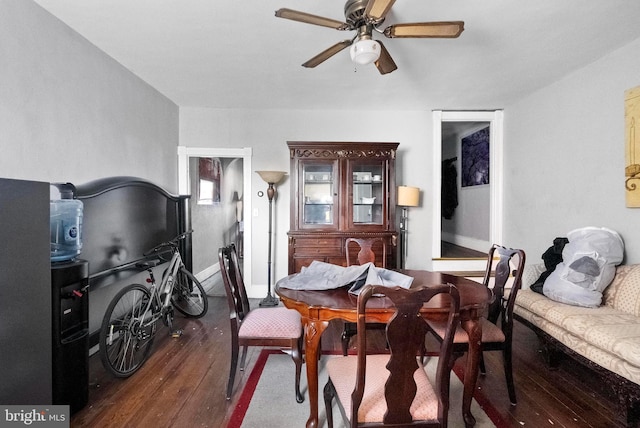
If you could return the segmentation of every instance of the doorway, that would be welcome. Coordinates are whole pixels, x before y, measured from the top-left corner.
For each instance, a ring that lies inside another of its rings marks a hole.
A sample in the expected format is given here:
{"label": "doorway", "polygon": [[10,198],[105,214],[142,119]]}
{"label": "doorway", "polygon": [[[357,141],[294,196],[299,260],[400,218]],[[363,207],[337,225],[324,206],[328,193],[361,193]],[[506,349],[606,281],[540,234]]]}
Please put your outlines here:
{"label": "doorway", "polygon": [[[178,146],[178,190],[181,195],[192,195],[192,205],[200,196],[197,188],[193,188],[192,182],[196,182],[194,176],[198,175],[198,160],[203,158],[214,159],[220,159],[223,165],[233,165],[238,180],[242,180],[241,191],[227,192],[223,198],[225,203],[234,205],[228,208],[234,211],[237,207],[241,212],[234,217],[243,222],[233,226],[236,230],[228,235],[233,235],[236,245],[240,245],[237,250],[243,257],[243,276],[246,284],[251,284],[251,222],[241,220],[251,218],[246,214],[251,212],[251,175],[250,177],[252,149],[248,148],[237,149],[199,148]],[[193,217],[195,213],[191,212],[194,223],[194,249],[197,245],[196,239],[202,244],[214,248],[207,248],[206,252],[211,254],[207,267],[194,269],[194,274],[201,280],[209,277],[219,271],[219,266],[217,262],[217,248],[230,242],[206,243],[207,237],[199,234],[195,224],[197,219]],[[237,240],[238,233],[242,233],[242,240]],[[222,191],[225,186],[223,177]]]}
{"label": "doorway", "polygon": [[[432,269],[452,271],[484,271],[487,258],[480,255],[486,252],[492,243],[502,243],[502,176],[503,114],[502,110],[490,111],[438,111],[433,111],[433,167],[434,175]],[[484,131],[488,132],[489,154],[489,165],[488,182],[475,183],[480,185],[466,188],[460,194],[460,202],[464,202],[455,214],[451,214],[451,207],[442,201],[443,170],[455,162],[457,174],[457,189],[460,189],[462,160],[460,144],[462,139]],[[455,251],[452,258],[448,252],[452,245]]]}

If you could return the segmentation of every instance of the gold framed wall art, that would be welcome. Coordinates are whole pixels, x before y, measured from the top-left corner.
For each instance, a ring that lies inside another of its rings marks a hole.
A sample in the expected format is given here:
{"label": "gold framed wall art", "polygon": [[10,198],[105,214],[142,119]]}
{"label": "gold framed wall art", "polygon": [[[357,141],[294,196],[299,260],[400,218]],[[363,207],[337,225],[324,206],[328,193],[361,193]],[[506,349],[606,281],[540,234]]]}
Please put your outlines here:
{"label": "gold framed wall art", "polygon": [[626,207],[640,207],[640,140],[640,132],[636,132],[638,126],[640,128],[640,86],[625,91],[625,181]]}

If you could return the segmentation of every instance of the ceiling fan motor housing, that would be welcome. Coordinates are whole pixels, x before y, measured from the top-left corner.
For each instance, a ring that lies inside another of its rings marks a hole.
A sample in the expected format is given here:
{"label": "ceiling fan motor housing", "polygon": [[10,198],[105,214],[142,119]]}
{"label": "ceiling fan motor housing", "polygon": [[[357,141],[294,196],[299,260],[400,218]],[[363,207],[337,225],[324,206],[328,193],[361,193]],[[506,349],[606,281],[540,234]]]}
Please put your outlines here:
{"label": "ceiling fan motor housing", "polygon": [[364,12],[368,2],[368,0],[348,0],[345,5],[345,9],[344,10],[345,14],[346,22],[350,25],[351,29],[355,29],[367,23],[364,16]]}

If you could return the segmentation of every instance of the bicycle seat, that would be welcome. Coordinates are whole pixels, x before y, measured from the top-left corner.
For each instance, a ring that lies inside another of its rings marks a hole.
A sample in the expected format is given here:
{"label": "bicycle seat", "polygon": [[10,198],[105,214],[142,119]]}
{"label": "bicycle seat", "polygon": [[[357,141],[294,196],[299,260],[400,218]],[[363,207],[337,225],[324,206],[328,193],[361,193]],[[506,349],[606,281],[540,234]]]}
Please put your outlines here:
{"label": "bicycle seat", "polygon": [[160,259],[149,259],[151,260],[147,260],[141,261],[136,263],[135,266],[141,269],[148,269],[157,266],[161,263]]}

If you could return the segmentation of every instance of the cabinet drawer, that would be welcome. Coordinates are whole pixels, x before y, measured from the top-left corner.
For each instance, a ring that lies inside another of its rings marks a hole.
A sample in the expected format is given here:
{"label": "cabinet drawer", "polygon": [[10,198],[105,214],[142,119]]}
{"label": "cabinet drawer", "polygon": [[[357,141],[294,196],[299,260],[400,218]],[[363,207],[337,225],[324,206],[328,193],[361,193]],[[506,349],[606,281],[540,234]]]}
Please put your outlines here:
{"label": "cabinet drawer", "polygon": [[336,248],[342,248],[342,242],[341,238],[329,238],[319,237],[315,238],[309,237],[307,238],[296,238],[294,245],[297,248],[305,248],[324,247],[331,248],[330,252],[335,252]]}
{"label": "cabinet drawer", "polygon": [[333,256],[340,256],[342,255],[340,247],[318,246],[320,247],[297,247],[295,251],[295,256],[301,256],[305,257],[314,256],[326,256],[324,255]]}
{"label": "cabinet drawer", "polygon": [[303,267],[307,267],[314,261],[327,262],[327,260],[323,257],[296,257],[293,261],[293,271],[290,273],[296,273],[301,271]]}

